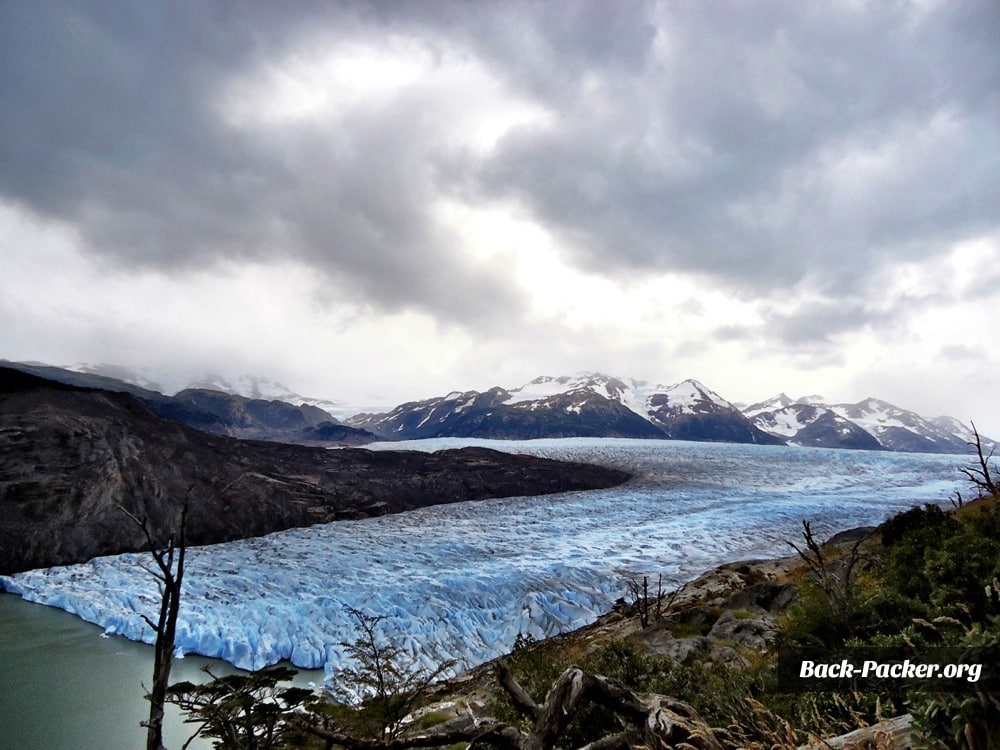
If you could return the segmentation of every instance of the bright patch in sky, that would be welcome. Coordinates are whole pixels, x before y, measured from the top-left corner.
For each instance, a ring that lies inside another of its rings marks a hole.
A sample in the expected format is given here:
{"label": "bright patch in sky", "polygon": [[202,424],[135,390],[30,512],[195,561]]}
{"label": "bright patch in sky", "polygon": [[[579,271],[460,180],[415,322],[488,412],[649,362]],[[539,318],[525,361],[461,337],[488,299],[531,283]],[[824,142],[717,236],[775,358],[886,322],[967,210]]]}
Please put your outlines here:
{"label": "bright patch in sky", "polygon": [[220,114],[230,126],[240,129],[267,129],[272,131],[295,126],[325,127],[332,123],[344,124],[357,114],[369,116],[383,108],[401,103],[417,117],[430,117],[441,121],[440,144],[449,148],[470,147],[480,152],[490,149],[504,134],[519,126],[544,126],[551,116],[545,107],[505,89],[504,84],[470,53],[413,37],[392,36],[367,42],[334,44],[330,50],[315,50],[312,55],[296,52],[277,63],[270,63],[229,83],[221,98]]}

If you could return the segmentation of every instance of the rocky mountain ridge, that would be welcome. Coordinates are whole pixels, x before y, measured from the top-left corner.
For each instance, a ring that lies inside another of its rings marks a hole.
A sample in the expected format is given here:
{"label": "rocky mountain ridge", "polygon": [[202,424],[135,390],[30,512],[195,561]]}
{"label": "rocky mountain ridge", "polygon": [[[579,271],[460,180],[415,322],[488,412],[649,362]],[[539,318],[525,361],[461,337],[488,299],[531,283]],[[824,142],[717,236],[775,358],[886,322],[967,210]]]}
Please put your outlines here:
{"label": "rocky mountain ridge", "polygon": [[[0,360],[0,364],[56,382],[77,386],[132,394],[159,416],[176,420],[196,429],[219,435],[249,439],[320,445],[360,445],[382,439],[372,433],[343,424],[328,412],[312,403],[295,404],[276,399],[255,398],[208,388],[187,388],[171,396],[138,384],[137,379],[152,386],[153,382],[110,367],[101,368],[101,372],[72,370],[34,363],[17,363]],[[102,372],[113,372],[132,378],[124,381]]]}
{"label": "rocky mountain ridge", "polygon": [[[782,438],[791,444],[812,447],[827,447],[953,454],[966,453],[975,438],[972,428],[952,417],[939,417],[932,420],[879,399],[869,398],[855,404],[827,404],[815,396],[794,400],[782,393],[772,399],[744,408],[743,413],[760,429]],[[989,450],[996,445],[995,441],[983,437],[983,445]]]}
{"label": "rocky mountain ridge", "polygon": [[[794,399],[784,394],[741,409],[696,380],[687,380],[668,386],[586,372],[572,376],[540,377],[516,389],[494,387],[485,392],[471,391],[402,404],[385,413],[362,413],[349,418],[346,422],[389,439],[417,439],[435,437],[466,437],[512,439],[597,436],[798,445],[810,447],[964,454],[974,438],[971,427],[949,416],[931,420],[872,397],[856,404],[827,404],[815,394]],[[987,450],[997,444],[993,440],[983,438]]]}
{"label": "rocky mountain ridge", "polygon": [[392,439],[414,439],[434,437],[468,437],[514,439],[597,436],[781,444],[781,440],[765,433],[751,424],[736,407],[697,381],[687,380],[672,386],[652,385],[638,380],[626,380],[597,373],[581,373],[574,376],[540,377],[523,386],[509,390],[497,386],[483,393],[472,391],[403,404],[388,413],[354,415],[346,423]]}
{"label": "rocky mountain ridge", "polygon": [[283,443],[243,440],[210,434],[156,414],[136,396],[49,381],[20,370],[0,367],[0,508],[5,522],[0,527],[0,573],[85,561],[93,557],[142,549],[145,541],[138,527],[123,511],[146,518],[160,543],[177,527],[182,506],[188,504],[188,542],[196,546],[261,535],[293,527],[397,512],[428,505],[514,495],[530,495],[613,486],[629,478],[618,470],[470,448],[432,453],[409,451],[372,451],[356,448],[332,450]]}
{"label": "rocky mountain ridge", "polygon": [[[171,396],[186,390],[211,390],[255,400],[280,401],[296,406],[308,405],[317,407],[339,420],[363,410],[348,403],[327,398],[303,395],[281,382],[272,378],[246,373],[233,376],[207,371],[194,377],[165,377],[147,370],[130,368],[108,363],[95,363],[78,362],[61,368],[78,374],[102,376]],[[40,363],[13,363],[36,365]]]}

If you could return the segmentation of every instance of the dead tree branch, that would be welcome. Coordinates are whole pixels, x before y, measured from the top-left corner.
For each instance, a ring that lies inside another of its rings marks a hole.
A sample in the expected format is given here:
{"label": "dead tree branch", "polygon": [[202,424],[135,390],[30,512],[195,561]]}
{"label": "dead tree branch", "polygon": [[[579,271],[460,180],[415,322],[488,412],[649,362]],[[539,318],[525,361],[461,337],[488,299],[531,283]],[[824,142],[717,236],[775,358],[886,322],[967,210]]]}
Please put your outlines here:
{"label": "dead tree branch", "polygon": [[[525,715],[534,721],[529,732],[521,732],[517,747],[521,750],[550,750],[555,747],[573,719],[586,703],[594,703],[610,709],[630,728],[589,744],[592,749],[642,745],[654,749],[681,746],[697,750],[717,750],[721,747],[709,728],[690,706],[667,696],[634,692],[616,681],[573,667],[563,672],[550,689],[543,706],[536,706],[537,714],[533,719],[531,710],[526,710]],[[515,694],[520,687],[505,665],[501,665],[501,684],[520,709],[527,709]]]}
{"label": "dead tree branch", "polygon": [[803,536],[805,543],[805,550],[793,542],[787,542],[806,564],[815,576],[834,613],[843,623],[848,624],[852,622],[856,593],[855,569],[862,558],[860,547],[867,540],[866,535],[858,538],[848,553],[834,566],[832,561],[826,558],[820,544],[816,541],[809,521],[803,520]]}
{"label": "dead tree branch", "polygon": [[971,424],[975,441],[970,441],[966,443],[975,449],[979,466],[965,467],[959,469],[977,490],[980,496],[1000,495],[1000,487],[992,477],[989,464],[994,455],[995,447],[991,449],[988,455],[984,455],[984,450],[981,437],[973,421]]}
{"label": "dead tree branch", "polygon": [[170,536],[164,546],[158,547],[146,517],[138,517],[123,507],[122,511],[134,521],[143,533],[151,555],[156,565],[156,569],[140,565],[159,582],[161,597],[159,612],[156,622],[146,615],[142,615],[143,620],[152,628],[156,635],[154,650],[154,664],[152,686],[147,697],[150,702],[149,719],[142,724],[147,727],[147,750],[165,750],[163,743],[163,727],[164,711],[174,650],[186,551],[186,527],[188,500],[186,495],[181,512],[179,527],[174,535]]}

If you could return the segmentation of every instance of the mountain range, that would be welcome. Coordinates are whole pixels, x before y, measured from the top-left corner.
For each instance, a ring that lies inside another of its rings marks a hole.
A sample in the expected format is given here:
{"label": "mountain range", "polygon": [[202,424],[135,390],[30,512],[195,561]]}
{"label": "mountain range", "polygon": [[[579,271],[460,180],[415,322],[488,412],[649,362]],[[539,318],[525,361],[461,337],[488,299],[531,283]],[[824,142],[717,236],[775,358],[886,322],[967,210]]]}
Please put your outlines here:
{"label": "mountain range", "polygon": [[733,405],[695,380],[687,380],[673,386],[652,386],[642,381],[628,380],[592,373],[583,373],[570,377],[540,377],[521,387],[510,390],[496,387],[484,392],[454,392],[442,397],[404,404],[385,414],[360,414],[348,419],[349,424],[382,435],[399,439],[414,439],[434,437],[474,437],[512,439],[601,436],[605,437],[650,438],[770,444],[780,444],[784,441],[757,428]]}
{"label": "mountain range", "polygon": [[[212,374],[192,382],[171,397],[150,388],[157,381],[115,366],[74,365],[72,370],[33,363],[2,363],[68,384],[131,392],[156,413],[206,431],[229,436],[321,445],[448,437],[519,439],[570,437],[611,437],[749,443],[831,448],[965,454],[974,438],[971,427],[952,417],[927,418],[873,397],[856,403],[827,403],[815,394],[794,399],[784,394],[741,408],[692,378],[668,386],[588,372],[559,377],[541,376],[517,388],[494,387],[484,391],[465,391],[404,403],[386,411],[363,411],[338,420],[326,408],[338,404],[332,400],[302,397],[276,381],[250,376],[228,379]],[[989,450],[998,444],[983,436],[983,446]]]}
{"label": "mountain range", "polygon": [[[972,428],[953,417],[943,416],[929,419],[876,398],[867,398],[857,403],[824,404],[818,397],[810,396],[795,400],[782,393],[772,399],[743,408],[743,412],[756,426],[793,444],[806,446],[889,450],[893,451],[959,454],[968,452],[975,435]],[[980,435],[984,447],[992,448],[996,442]]]}
{"label": "mountain range", "polygon": [[[794,399],[782,394],[774,398],[742,409],[694,379],[667,386],[587,372],[571,376],[538,378],[518,388],[507,390],[498,386],[485,391],[454,392],[441,397],[403,404],[386,413],[362,413],[349,418],[346,423],[391,439],[415,439],[435,437],[469,437],[515,439],[550,437],[594,436],[690,440],[935,453],[966,453],[974,436],[970,427],[949,416],[931,420],[872,397],[855,404],[825,404],[817,395]],[[995,443],[984,437],[984,446],[990,447]]]}

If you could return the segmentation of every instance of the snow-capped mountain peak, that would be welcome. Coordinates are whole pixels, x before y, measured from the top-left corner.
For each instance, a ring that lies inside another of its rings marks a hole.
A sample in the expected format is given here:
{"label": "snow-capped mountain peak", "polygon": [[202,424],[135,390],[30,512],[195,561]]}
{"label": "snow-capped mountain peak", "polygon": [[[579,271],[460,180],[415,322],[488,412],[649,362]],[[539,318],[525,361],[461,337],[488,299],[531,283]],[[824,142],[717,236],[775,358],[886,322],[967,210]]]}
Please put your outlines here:
{"label": "snow-capped mountain peak", "polygon": [[798,403],[814,405],[824,405],[828,402],[823,396],[816,394],[812,394],[808,395],[804,395],[795,400],[794,403]]}
{"label": "snow-capped mountain peak", "polygon": [[803,403],[801,400],[796,402],[783,392],[775,396],[760,402],[752,404],[742,409],[743,413],[749,418],[755,417],[757,415],[764,412],[774,411],[788,407],[794,403]]}
{"label": "snow-capped mountain peak", "polygon": [[[819,404],[791,403],[775,409],[759,411],[752,416],[752,421],[760,430],[782,437],[792,444],[813,447],[827,447],[878,450],[882,447],[877,439],[855,423],[837,414],[829,408]],[[777,406],[781,401],[773,401]]]}
{"label": "snow-capped mountain peak", "polygon": [[754,428],[732,404],[696,380],[686,380],[671,386],[653,385],[645,381],[585,371],[569,376],[542,376],[509,390],[497,386],[484,393],[455,394],[402,405],[387,414],[360,414],[348,423],[389,436],[407,438],[444,437],[484,437],[521,438],[587,436],[629,437],[776,443],[783,442]]}
{"label": "snow-capped mountain peak", "polygon": [[901,408],[881,399],[870,397],[853,404],[824,405],[818,397],[807,397],[797,402],[783,405],[781,396],[746,408],[744,412],[758,428],[796,444],[817,447],[834,447],[944,453],[965,453],[972,435],[971,429],[951,418],[928,420],[913,412]]}
{"label": "snow-capped mountain peak", "polygon": [[689,409],[694,409],[700,404],[707,401],[716,406],[727,409],[735,409],[735,406],[695,379],[688,379],[663,390],[669,395],[671,404],[674,408]]}
{"label": "snow-capped mountain peak", "polygon": [[922,418],[912,412],[908,412],[885,401],[872,397],[868,397],[855,404],[838,404],[831,407],[837,413],[868,429],[873,429],[889,427],[904,427],[909,423],[918,421],[925,422]]}
{"label": "snow-capped mountain peak", "polygon": [[[510,390],[498,386],[485,391],[453,391],[445,396],[402,404],[387,412],[369,407],[354,407],[326,399],[304,397],[275,379],[247,374],[231,377],[210,372],[191,380],[166,379],[162,374],[110,364],[77,363],[64,369],[85,376],[85,384],[103,383],[101,377],[169,395],[188,389],[207,389],[247,398],[317,407],[350,424],[393,438],[460,437],[516,438],[586,436],[663,438],[741,442],[786,442],[806,446],[966,454],[976,438],[970,426],[952,417],[926,418],[878,398],[868,397],[856,403],[829,404],[819,395],[808,395],[794,400],[784,393],[741,409],[693,378],[668,386],[586,370],[563,376],[541,376]],[[985,451],[998,449],[995,440],[979,435]],[[40,370],[59,370],[38,363]]]}
{"label": "snow-capped mountain peak", "polygon": [[287,386],[280,382],[269,378],[248,374],[240,374],[234,381],[216,373],[207,373],[202,376],[191,380],[186,387],[221,391],[233,395],[238,395],[253,399],[272,400],[279,400],[291,403],[317,399],[308,399],[299,395]]}
{"label": "snow-capped mountain peak", "polygon": [[668,405],[671,410],[693,412],[700,404],[709,403],[724,409],[735,409],[732,404],[696,380],[688,379],[671,386],[653,385],[641,380],[623,378],[590,372],[581,372],[571,376],[541,376],[518,388],[511,389],[505,403],[511,405],[527,402],[542,402],[555,397],[594,395],[606,400],[617,402],[645,419],[649,419],[651,412]]}
{"label": "snow-capped mountain peak", "polygon": [[541,376],[517,388],[508,390],[510,397],[505,403],[512,404],[529,401],[537,401],[563,394],[586,392],[594,393],[605,398],[621,401],[627,392],[645,385],[642,381],[628,380],[589,371],[582,371],[570,376]]}

